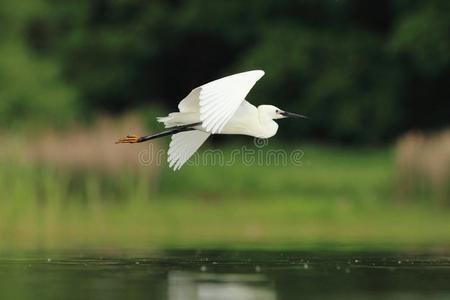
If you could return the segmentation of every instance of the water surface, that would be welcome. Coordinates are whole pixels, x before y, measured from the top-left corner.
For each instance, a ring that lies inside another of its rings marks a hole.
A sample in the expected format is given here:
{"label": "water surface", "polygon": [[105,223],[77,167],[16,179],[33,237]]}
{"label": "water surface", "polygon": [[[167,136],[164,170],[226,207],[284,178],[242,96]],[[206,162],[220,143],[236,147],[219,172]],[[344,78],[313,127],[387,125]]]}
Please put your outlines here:
{"label": "water surface", "polygon": [[74,256],[53,256],[40,254],[23,258],[4,257],[0,262],[0,299],[236,299],[436,299],[450,299],[450,257],[445,255],[427,255],[398,253],[340,252],[256,251],[211,251],[187,250],[185,251],[165,251],[138,256],[122,255],[92,255],[78,254]]}

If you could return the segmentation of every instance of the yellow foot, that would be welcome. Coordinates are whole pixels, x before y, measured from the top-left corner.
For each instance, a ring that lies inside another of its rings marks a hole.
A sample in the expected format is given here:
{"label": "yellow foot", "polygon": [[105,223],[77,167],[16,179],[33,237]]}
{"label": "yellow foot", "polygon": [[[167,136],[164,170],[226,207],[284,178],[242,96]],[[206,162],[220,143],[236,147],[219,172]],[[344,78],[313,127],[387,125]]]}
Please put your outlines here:
{"label": "yellow foot", "polygon": [[139,139],[139,137],[135,135],[128,135],[124,138],[120,138],[120,139],[116,141],[116,144],[123,143],[137,143]]}

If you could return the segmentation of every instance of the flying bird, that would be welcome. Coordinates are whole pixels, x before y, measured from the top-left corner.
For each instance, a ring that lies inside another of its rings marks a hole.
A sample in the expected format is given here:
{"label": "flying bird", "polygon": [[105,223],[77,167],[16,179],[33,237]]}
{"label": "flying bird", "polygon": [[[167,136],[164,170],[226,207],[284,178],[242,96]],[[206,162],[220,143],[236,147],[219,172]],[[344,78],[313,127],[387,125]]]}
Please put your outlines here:
{"label": "flying bird", "polygon": [[168,152],[168,165],[175,170],[180,169],[186,162],[212,134],[233,134],[246,135],[264,139],[272,137],[277,133],[278,125],[274,120],[290,117],[301,118],[307,118],[303,115],[288,112],[271,105],[261,105],[257,107],[248,102],[245,98],[253,86],[265,73],[261,70],[253,70],[232,75],[204,84],[192,90],[178,105],[179,112],[172,112],[168,116],[156,118],[158,121],[164,124],[167,130],[152,135],[142,136],[130,135],[120,139],[115,143],[140,143],[164,136],[171,135],[171,140]]}

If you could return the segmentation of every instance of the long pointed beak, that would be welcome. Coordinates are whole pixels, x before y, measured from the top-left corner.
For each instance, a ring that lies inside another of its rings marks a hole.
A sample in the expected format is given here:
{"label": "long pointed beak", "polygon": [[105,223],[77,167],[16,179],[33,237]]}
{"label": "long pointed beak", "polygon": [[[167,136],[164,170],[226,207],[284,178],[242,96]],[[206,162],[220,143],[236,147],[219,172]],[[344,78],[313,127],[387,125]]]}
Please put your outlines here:
{"label": "long pointed beak", "polygon": [[280,113],[282,115],[286,117],[299,118],[309,119],[308,118],[308,117],[304,115],[293,113],[284,111]]}

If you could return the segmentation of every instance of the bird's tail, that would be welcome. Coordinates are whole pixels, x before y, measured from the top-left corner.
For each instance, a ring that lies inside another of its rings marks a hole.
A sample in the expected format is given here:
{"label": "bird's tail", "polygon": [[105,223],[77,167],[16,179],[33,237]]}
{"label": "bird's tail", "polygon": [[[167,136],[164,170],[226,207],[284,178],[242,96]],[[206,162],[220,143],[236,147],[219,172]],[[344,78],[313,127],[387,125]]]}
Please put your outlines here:
{"label": "bird's tail", "polygon": [[157,121],[164,124],[166,128],[172,127],[177,125],[173,125],[173,114],[175,114],[176,113],[171,113],[167,116],[163,117],[157,117]]}
{"label": "bird's tail", "polygon": [[171,113],[167,116],[163,117],[159,117],[158,116],[157,121],[164,124],[166,128],[171,128],[173,127],[189,125],[200,121],[200,118],[199,113],[195,112],[172,112],[174,113]]}

